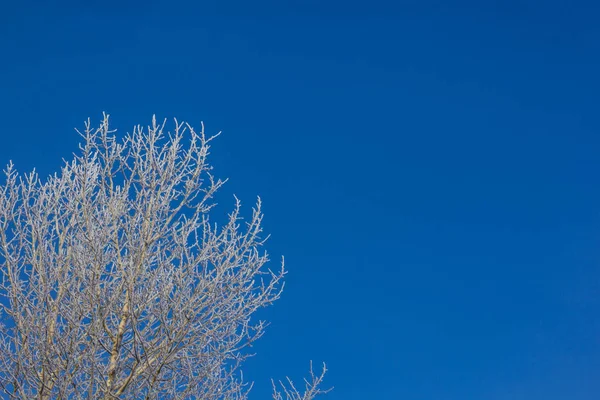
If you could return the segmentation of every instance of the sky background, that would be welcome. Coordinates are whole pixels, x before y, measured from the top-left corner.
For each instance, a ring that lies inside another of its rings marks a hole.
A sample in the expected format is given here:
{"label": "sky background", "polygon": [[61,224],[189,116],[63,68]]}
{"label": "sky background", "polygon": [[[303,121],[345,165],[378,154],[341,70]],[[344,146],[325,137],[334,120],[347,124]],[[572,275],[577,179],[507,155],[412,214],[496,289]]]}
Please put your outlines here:
{"label": "sky background", "polygon": [[108,1],[2,2],[0,9],[0,165],[12,159],[21,172],[36,168],[44,175],[55,171],[76,148],[80,137],[72,130],[89,117],[97,123],[103,110],[112,115],[113,126],[125,132],[138,123],[147,124],[153,114],[206,124],[207,132],[224,131],[213,147],[212,158],[217,176],[229,178],[218,213],[230,210],[235,192],[249,208],[259,194],[264,201],[265,230],[273,235],[267,247],[275,262],[284,254],[289,272],[284,298],[260,315],[273,323],[254,349],[258,354],[244,368],[246,378],[256,382],[252,399],[269,399],[270,378],[302,378],[310,360],[329,363],[327,384],[335,386],[328,400],[381,399],[432,400],[594,400],[600,397],[600,127],[598,116],[600,101],[600,4],[590,1],[316,1],[295,2],[139,1]]}

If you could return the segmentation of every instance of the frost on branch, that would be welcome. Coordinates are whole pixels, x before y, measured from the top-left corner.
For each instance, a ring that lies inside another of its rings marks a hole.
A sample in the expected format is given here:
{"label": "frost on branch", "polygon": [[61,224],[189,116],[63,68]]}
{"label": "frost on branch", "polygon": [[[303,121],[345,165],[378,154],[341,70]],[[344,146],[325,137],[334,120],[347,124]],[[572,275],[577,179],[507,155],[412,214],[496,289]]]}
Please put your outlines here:
{"label": "frost on branch", "polygon": [[[209,219],[213,195],[225,182],[214,177],[207,159],[212,138],[186,124],[176,122],[172,134],[154,119],[148,128],[137,126],[132,132],[117,140],[105,116],[98,129],[87,123],[79,153],[56,174],[43,180],[34,172],[20,176],[11,163],[5,170],[6,182],[0,188],[0,349],[0,392],[3,399],[246,399],[250,386],[243,382],[239,366],[249,355],[244,348],[262,336],[266,323],[250,318],[255,311],[279,299],[283,285],[284,268],[276,272],[263,268],[268,259],[263,249],[261,200],[257,202],[249,219],[243,220],[238,199],[226,222],[219,227]],[[321,391],[316,388],[323,378],[313,376],[313,382],[302,397],[292,386],[284,392],[288,399],[311,399]]]}
{"label": "frost on branch", "polygon": [[286,383],[280,382],[277,384],[272,380],[273,390],[273,400],[309,400],[314,399],[317,395],[328,393],[331,389],[324,390],[319,388],[327,371],[325,363],[323,366],[322,371],[318,376],[314,372],[311,361],[310,370],[310,380],[304,379],[305,386],[304,391],[298,390],[291,379],[287,378]]}

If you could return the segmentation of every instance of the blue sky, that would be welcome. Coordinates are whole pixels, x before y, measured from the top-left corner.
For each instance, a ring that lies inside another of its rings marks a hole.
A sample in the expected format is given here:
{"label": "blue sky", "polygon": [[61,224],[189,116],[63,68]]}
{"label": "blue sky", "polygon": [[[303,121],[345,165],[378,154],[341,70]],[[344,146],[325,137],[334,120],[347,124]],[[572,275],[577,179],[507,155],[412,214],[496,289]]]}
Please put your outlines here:
{"label": "blue sky", "polygon": [[247,378],[257,381],[253,399],[268,398],[270,376],[301,378],[311,360],[329,363],[328,383],[337,387],[326,399],[489,400],[591,400],[600,397],[600,144],[598,112],[600,100],[600,7],[593,2],[521,1],[485,2],[431,1],[211,2],[148,1],[56,2],[44,5],[4,2],[0,9],[0,165],[12,159],[22,172],[37,167],[43,174],[53,172],[76,148],[79,138],[74,131],[88,116],[97,121],[106,110],[117,128],[127,131],[136,123],[149,123],[152,114],[205,123],[209,132],[224,131],[212,149],[216,175],[231,178],[223,193],[236,194],[249,206],[259,194],[264,202],[266,230],[272,234],[268,248],[275,260],[284,254],[289,271],[285,295],[276,305],[261,314],[273,323],[244,370]]}

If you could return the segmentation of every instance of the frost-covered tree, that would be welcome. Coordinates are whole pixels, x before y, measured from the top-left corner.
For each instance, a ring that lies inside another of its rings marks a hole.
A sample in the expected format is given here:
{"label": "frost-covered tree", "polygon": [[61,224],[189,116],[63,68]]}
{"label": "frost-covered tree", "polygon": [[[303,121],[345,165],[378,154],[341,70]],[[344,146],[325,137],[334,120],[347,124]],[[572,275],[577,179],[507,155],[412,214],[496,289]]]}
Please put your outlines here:
{"label": "frost-covered tree", "polygon": [[[239,200],[220,227],[209,219],[214,194],[225,182],[214,177],[207,159],[212,138],[177,120],[170,134],[154,119],[148,128],[139,126],[119,139],[110,128],[107,114],[97,129],[87,122],[79,152],[58,173],[43,180],[35,172],[21,176],[10,163],[5,171],[6,181],[0,188],[0,390],[3,399],[195,399],[199,400],[246,399],[251,385],[243,382],[240,366],[249,355],[245,348],[263,334],[266,323],[252,319],[253,312],[278,300],[283,286],[284,268],[274,271],[264,268],[268,255],[263,251],[262,218],[260,199],[247,220],[241,218]],[[316,374],[312,372],[303,389],[298,391],[291,381],[274,388],[273,399],[310,400],[323,391],[319,389],[324,373]]]}

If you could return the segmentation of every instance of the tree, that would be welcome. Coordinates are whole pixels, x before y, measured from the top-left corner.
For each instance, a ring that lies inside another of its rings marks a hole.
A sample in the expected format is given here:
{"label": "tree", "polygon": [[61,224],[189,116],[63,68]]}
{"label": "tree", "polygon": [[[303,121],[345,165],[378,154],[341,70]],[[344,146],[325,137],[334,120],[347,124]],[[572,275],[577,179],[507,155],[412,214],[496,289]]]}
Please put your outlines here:
{"label": "tree", "polygon": [[[36,172],[20,176],[11,163],[5,171],[6,181],[0,188],[0,390],[5,399],[246,399],[251,386],[243,381],[239,365],[249,356],[246,347],[262,336],[266,323],[252,320],[253,313],[279,299],[283,287],[284,267],[276,272],[263,268],[268,259],[263,247],[260,198],[247,222],[242,223],[240,203],[236,198],[235,207],[220,228],[209,219],[214,194],[225,182],[214,177],[207,159],[212,138],[177,120],[172,134],[154,119],[146,129],[139,126],[119,140],[110,128],[107,114],[98,128],[93,128],[88,120],[79,153],[56,174],[42,181]],[[325,391],[319,389],[325,372],[316,375],[312,372],[302,393],[290,381],[273,392],[273,399],[308,400]]]}

